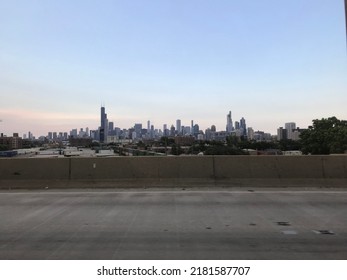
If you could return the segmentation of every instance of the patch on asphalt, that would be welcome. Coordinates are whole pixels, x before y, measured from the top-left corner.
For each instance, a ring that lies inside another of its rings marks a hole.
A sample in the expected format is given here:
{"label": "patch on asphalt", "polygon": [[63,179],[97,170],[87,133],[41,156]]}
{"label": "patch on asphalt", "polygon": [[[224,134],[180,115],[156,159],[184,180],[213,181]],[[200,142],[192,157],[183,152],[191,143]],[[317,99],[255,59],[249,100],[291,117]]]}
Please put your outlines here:
{"label": "patch on asphalt", "polygon": [[287,235],[294,235],[298,234],[297,231],[293,230],[286,230],[281,232],[284,234]]}
{"label": "patch on asphalt", "polygon": [[283,226],[288,226],[292,225],[288,222],[285,222],[281,221],[276,223],[278,224],[276,225]]}
{"label": "patch on asphalt", "polygon": [[330,235],[334,235],[335,233],[333,231],[329,230],[313,230],[313,232],[317,233],[315,234]]}

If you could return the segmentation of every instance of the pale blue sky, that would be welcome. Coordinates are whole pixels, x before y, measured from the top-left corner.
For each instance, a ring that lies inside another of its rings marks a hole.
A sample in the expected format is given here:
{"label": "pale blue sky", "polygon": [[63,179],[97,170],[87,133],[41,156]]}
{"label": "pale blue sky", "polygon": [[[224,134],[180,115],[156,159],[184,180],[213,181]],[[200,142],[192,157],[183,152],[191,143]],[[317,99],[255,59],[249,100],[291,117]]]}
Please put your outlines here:
{"label": "pale blue sky", "polygon": [[46,135],[48,131],[69,131],[73,128],[88,127],[93,130],[99,126],[100,104],[104,102],[110,121],[114,121],[116,126],[128,128],[139,122],[145,126],[148,119],[157,127],[162,129],[162,124],[174,125],[177,118],[181,119],[183,124],[189,125],[192,118],[203,130],[215,123],[218,130],[224,130],[228,111],[233,111],[233,120],[246,119],[248,126],[273,133],[286,122],[296,122],[299,127],[306,127],[311,124],[312,119],[333,116],[347,120],[347,69],[346,44],[343,0],[204,0],[81,1],[65,1],[0,0],[0,120],[0,131],[9,134],[13,132],[26,133],[30,130],[37,136]]}

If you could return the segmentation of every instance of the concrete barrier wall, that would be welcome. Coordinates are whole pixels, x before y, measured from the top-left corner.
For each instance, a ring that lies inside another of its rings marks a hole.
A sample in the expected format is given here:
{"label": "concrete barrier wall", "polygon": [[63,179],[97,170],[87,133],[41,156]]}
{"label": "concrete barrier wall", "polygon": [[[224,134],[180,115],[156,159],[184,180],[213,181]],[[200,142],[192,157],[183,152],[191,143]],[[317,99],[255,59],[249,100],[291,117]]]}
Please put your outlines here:
{"label": "concrete barrier wall", "polygon": [[75,158],[71,159],[71,180],[95,179],[96,180],[109,179],[113,180],[118,179],[130,179],[149,178],[153,179],[160,178],[213,178],[213,162],[211,158],[185,157],[119,157],[115,158]]}
{"label": "concrete barrier wall", "polygon": [[39,182],[41,187],[45,185],[63,187],[103,186],[107,187],[130,186],[182,186],[223,185],[227,186],[259,184],[272,186],[284,184],[290,185],[320,182],[325,185],[333,186],[336,182],[341,186],[347,186],[347,156],[202,156],[190,157],[123,157],[101,158],[54,158],[46,159],[32,158],[0,159],[0,188],[7,189],[9,184],[14,187],[33,187]]}
{"label": "concrete barrier wall", "polygon": [[17,158],[13,159],[0,159],[0,180],[68,180],[70,172],[70,164],[69,159],[65,158],[32,158],[24,159]]}
{"label": "concrete barrier wall", "polygon": [[341,157],[330,159],[328,157],[304,156],[300,156],[296,157],[292,156],[262,156],[248,157],[242,156],[228,157],[222,156],[214,158],[216,167],[215,172],[216,178],[272,178],[276,179],[287,178],[315,178],[315,179],[328,177],[335,178],[341,178],[346,177],[346,173],[345,164],[347,157]]}

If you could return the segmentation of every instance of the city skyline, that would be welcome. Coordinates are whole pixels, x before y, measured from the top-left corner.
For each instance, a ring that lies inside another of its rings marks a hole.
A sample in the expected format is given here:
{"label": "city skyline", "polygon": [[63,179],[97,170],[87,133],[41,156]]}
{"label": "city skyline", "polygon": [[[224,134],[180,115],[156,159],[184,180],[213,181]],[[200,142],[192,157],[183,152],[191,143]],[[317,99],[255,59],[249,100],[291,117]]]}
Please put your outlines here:
{"label": "city skyline", "polygon": [[149,119],[157,128],[165,123],[170,127],[178,118],[188,125],[193,118],[203,130],[216,124],[217,130],[225,130],[225,113],[232,109],[238,119],[245,117],[248,125],[256,129],[276,134],[276,129],[289,121],[294,121],[301,127],[310,126],[313,120],[333,116],[346,120],[347,88],[346,37],[344,1],[336,0],[297,0],[282,2],[271,0],[251,3],[242,1],[145,1],[95,1],[44,1],[8,1],[3,4],[0,13],[0,92],[1,99],[0,114],[0,131],[9,135],[14,132],[22,134],[32,131],[36,136],[45,135],[50,131],[66,131],[82,127],[97,128],[99,124],[98,106],[103,102],[116,126],[129,128],[139,121],[145,124]]}
{"label": "city skyline", "polygon": [[[181,121],[181,126],[191,126],[192,121],[200,126],[200,130],[204,131],[212,126],[215,126],[217,131],[222,131],[231,132],[235,127],[235,122],[239,122],[243,119],[249,120],[244,114],[236,113],[234,119],[232,116],[229,130],[228,125],[229,114],[232,113],[229,109],[228,114],[220,112],[220,117],[217,121],[210,120],[210,124],[205,126],[200,123],[198,119],[194,118],[190,119],[183,119],[178,117],[163,123],[157,123],[149,119],[145,120],[134,119],[134,123],[124,126],[120,125],[122,121],[118,122],[118,119],[112,117],[113,113],[105,115],[108,120],[113,123],[114,127],[125,129],[131,129],[137,124],[143,125],[143,128],[147,128],[147,123],[149,122],[157,129],[163,130],[163,126],[166,125],[169,130],[172,125],[177,127],[177,121]],[[46,137],[49,133],[58,132],[70,132],[76,128],[78,132],[81,129],[97,130],[100,126],[100,112],[95,112],[95,114],[89,114],[87,119],[82,117],[73,120],[76,125],[74,126],[66,124],[60,125],[55,125],[54,119],[52,118],[53,121],[51,125],[49,123],[41,127],[37,125],[33,127],[28,127],[21,131],[8,129],[8,131],[4,130],[4,126],[3,119],[0,119],[0,133],[10,136],[14,133],[18,133],[20,135],[28,135],[29,132],[36,137],[44,136]],[[278,126],[274,127],[265,124],[261,127],[268,127],[268,129],[262,129],[252,125],[253,121],[247,121],[247,127],[250,127],[257,131],[263,131],[276,136],[278,128],[284,126],[285,123],[292,122],[299,124],[298,127],[302,128],[306,128],[312,124],[312,118],[307,125],[302,125],[302,123],[298,123],[295,119],[286,119],[283,122],[277,120]],[[316,119],[331,117],[333,116],[320,116]],[[44,118],[45,116],[38,114],[40,117]],[[108,115],[111,115],[110,119],[107,118]],[[123,120],[121,116],[119,120]],[[98,106],[98,111],[101,109]],[[105,108],[103,105],[101,108]],[[107,130],[105,126],[104,130]]]}
{"label": "city skyline", "polygon": [[[165,130],[171,131],[170,129],[174,128],[177,134],[184,136],[185,135],[181,129],[185,128],[189,132],[186,134],[194,135],[193,129],[196,124],[199,128],[197,134],[201,131],[204,135],[207,129],[217,132],[223,132],[230,135],[231,133],[241,129],[243,135],[247,135],[247,129],[250,128],[254,132],[262,132],[276,136],[278,133],[278,129],[284,127],[288,129],[287,125],[293,125],[291,129],[304,128],[308,128],[297,126],[295,122],[287,122],[282,124],[278,127],[273,129],[274,133],[255,128],[251,126],[246,125],[246,120],[243,115],[241,118],[236,117],[234,120],[232,116],[232,111],[230,111],[225,115],[226,120],[223,128],[218,128],[214,123],[207,127],[201,127],[199,123],[193,119],[189,121],[182,121],[181,119],[177,119],[171,123],[167,122],[159,125],[154,125],[151,120],[143,121],[136,121],[134,124],[127,127],[121,127],[117,126],[113,119],[109,119],[105,105],[101,105],[99,109],[99,120],[98,118],[99,125],[95,127],[85,126],[70,127],[68,130],[53,130],[51,129],[39,135],[29,128],[25,132],[21,133],[16,131],[7,134],[2,131],[0,131],[4,136],[12,136],[13,134],[17,134],[21,137],[30,139],[33,138],[37,139],[40,137],[46,137],[49,139],[68,139],[68,136],[79,137],[90,137],[104,143],[109,135],[109,125],[113,126],[111,130],[118,129],[128,131],[134,129],[135,131],[144,129],[148,131],[155,130],[164,134],[161,136],[170,136],[165,134]],[[133,138],[130,134],[128,137]]]}

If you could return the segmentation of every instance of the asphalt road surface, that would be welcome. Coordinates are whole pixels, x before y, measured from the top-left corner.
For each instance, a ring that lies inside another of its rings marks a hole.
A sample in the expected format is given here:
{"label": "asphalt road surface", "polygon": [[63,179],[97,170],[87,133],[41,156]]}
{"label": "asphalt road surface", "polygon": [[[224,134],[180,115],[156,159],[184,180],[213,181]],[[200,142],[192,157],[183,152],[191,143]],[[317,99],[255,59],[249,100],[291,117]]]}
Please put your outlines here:
{"label": "asphalt road surface", "polygon": [[256,260],[277,259],[324,259],[347,259],[347,191],[342,189],[313,189],[305,191],[287,189],[283,190],[270,189],[238,190],[190,190],[179,189],[175,190],[78,190],[0,191],[0,259],[69,259],[106,259],[252,259]]}

